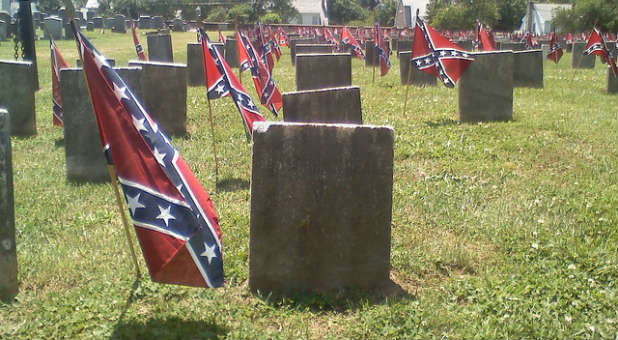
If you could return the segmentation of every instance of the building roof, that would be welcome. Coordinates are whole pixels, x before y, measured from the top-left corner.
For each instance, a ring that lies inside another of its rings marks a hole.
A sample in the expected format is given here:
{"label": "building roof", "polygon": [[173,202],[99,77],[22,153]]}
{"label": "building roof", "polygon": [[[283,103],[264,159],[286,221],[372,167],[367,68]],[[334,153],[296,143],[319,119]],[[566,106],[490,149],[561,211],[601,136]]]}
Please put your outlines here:
{"label": "building roof", "polygon": [[322,1],[320,0],[292,0],[291,3],[293,7],[297,9],[299,13],[321,13],[322,11]]}
{"label": "building roof", "polygon": [[556,14],[559,9],[565,9],[567,10],[572,8],[572,4],[540,4],[534,3],[534,9],[541,18],[545,21],[551,21]]}
{"label": "building roof", "polygon": [[431,0],[401,0],[402,5],[411,7],[412,11],[412,15],[414,16],[417,8],[419,9],[419,13],[422,19],[423,18],[425,17],[427,11],[427,7],[430,1]]}

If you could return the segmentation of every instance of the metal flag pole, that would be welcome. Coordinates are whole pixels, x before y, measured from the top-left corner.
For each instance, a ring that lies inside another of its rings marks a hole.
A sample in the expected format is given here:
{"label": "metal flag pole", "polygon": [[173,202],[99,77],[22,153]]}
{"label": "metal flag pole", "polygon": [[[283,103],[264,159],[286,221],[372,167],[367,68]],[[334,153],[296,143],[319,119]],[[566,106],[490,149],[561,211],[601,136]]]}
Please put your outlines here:
{"label": "metal flag pole", "polygon": [[[115,194],[117,206],[124,228],[126,237],[136,273],[137,278],[141,277],[141,274],[130,233],[128,224],[123,206],[116,175],[113,165],[108,164],[108,171]],[[83,60],[83,56],[81,52],[81,48],[79,40],[77,36],[78,32],[78,28],[75,22],[75,10],[71,0],[64,0],[67,15],[70,20],[71,24],[76,40],[77,47],[82,64],[82,68],[84,68],[85,64]],[[91,99],[90,87],[89,88],[85,72],[86,71],[82,70],[88,91]],[[93,107],[93,113],[94,111],[94,105]]]}
{"label": "metal flag pole", "polygon": [[[408,70],[406,84],[405,83],[406,88],[405,95],[404,104],[403,108],[402,115],[405,115],[407,104],[409,90],[411,77],[412,75],[412,67],[414,67],[414,65],[412,65],[412,55],[414,48],[414,37],[413,35],[412,42],[412,47],[410,53],[410,59],[406,62],[408,62]],[[416,25],[416,21],[419,14],[419,9],[417,8],[415,21],[415,25]]]}
{"label": "metal flag pole", "polygon": [[[218,177],[218,167],[219,169],[216,147],[215,130],[214,126],[214,122],[210,98],[208,96],[208,84],[206,84],[207,90],[207,99],[209,114],[210,125],[211,129],[212,145],[213,154],[215,163],[215,184],[217,183]],[[207,69],[203,58],[201,63],[204,63],[204,72],[206,81],[207,83]],[[208,36],[201,36],[202,44],[204,43],[203,39],[209,39]],[[240,71],[240,66],[239,69]]]}

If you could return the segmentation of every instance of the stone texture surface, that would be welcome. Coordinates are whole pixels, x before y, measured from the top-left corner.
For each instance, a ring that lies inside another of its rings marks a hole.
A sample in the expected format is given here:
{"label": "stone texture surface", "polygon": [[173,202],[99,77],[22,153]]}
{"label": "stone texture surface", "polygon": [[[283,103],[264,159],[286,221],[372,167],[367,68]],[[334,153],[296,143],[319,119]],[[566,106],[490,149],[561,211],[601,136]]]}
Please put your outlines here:
{"label": "stone texture surface", "polygon": [[235,39],[232,39],[228,38],[225,43],[224,52],[224,57],[227,63],[230,67],[237,68],[239,67],[238,54],[237,43]]}
{"label": "stone texture surface", "polygon": [[351,58],[349,54],[344,54],[339,53],[335,54],[321,54],[297,55],[296,62],[296,80],[297,90],[306,90],[347,86],[351,86]]}
{"label": "stone texture surface", "polygon": [[543,54],[542,50],[529,50],[525,51],[519,51],[513,52],[514,62],[514,66],[513,83],[515,87],[521,87],[542,88],[544,87]]}
{"label": "stone texture surface", "polygon": [[[419,86],[437,86],[437,77],[428,73],[419,70],[411,65],[410,60],[411,51],[406,51],[404,52],[399,52],[400,78],[402,85],[409,84]],[[411,72],[409,75],[410,69],[411,67]]]}
{"label": "stone texture surface", "polygon": [[572,48],[572,68],[592,69],[595,65],[595,55],[587,55],[589,56],[582,55],[585,48],[586,42],[574,42]]}
{"label": "stone texture surface", "polygon": [[393,132],[392,128],[344,124],[310,124],[265,122],[254,125],[252,167],[249,254],[249,286],[252,291],[268,292],[329,291],[346,287],[368,289],[381,287],[389,283],[390,257],[390,230],[392,210],[393,150]]}
{"label": "stone texture surface", "polygon": [[142,68],[142,74],[140,78],[140,82],[142,94],[141,98],[142,102],[149,113],[159,124],[167,134],[176,135],[182,135],[186,134],[186,129],[187,107],[186,103],[187,95],[187,66],[184,64],[160,63],[158,62],[130,61],[128,66],[138,66]]}
{"label": "stone texture surface", "polygon": [[283,103],[283,117],[285,122],[338,123],[362,124],[362,116],[360,94],[360,87],[343,87],[341,88],[334,88],[284,93],[282,97]]}
{"label": "stone texture surface", "polygon": [[517,42],[508,42],[504,41],[506,42],[501,42],[500,47],[501,50],[522,51],[526,50],[525,43]]}
{"label": "stone texture surface", "polygon": [[[308,44],[315,43],[315,39],[290,39],[289,44],[291,59],[292,65],[295,65],[296,49],[296,44]],[[254,43],[254,47],[257,49],[256,45]]]}
{"label": "stone texture surface", "polygon": [[7,40],[8,32],[8,23],[2,20],[0,20],[0,41],[5,41]]}
{"label": "stone texture surface", "polygon": [[365,66],[378,66],[379,68],[379,62],[375,48],[373,40],[366,40],[365,43]]}
{"label": "stone texture surface", "polygon": [[164,62],[173,63],[173,57],[171,37],[170,33],[162,34],[155,33],[153,34],[147,34],[148,58],[149,61],[158,62]]}
{"label": "stone texture surface", "polygon": [[[49,32],[54,40],[61,40],[63,36],[62,33],[63,30],[62,19],[55,17],[48,17],[44,19],[44,22]],[[50,39],[49,38],[46,32],[44,35],[45,40],[46,39]]]}
{"label": "stone texture surface", "polygon": [[611,68],[607,68],[607,93],[609,94],[613,94],[618,93],[618,81]]}
{"label": "stone texture surface", "polygon": [[398,51],[401,52],[411,51],[412,47],[412,40],[402,40],[398,42]]}
{"label": "stone texture surface", "polygon": [[9,113],[5,110],[0,108],[0,274],[0,300],[10,302],[18,294],[17,262],[15,236],[14,211],[13,186],[13,177],[11,153],[10,132],[10,122]]}
{"label": "stone texture surface", "polygon": [[458,82],[459,120],[465,122],[488,121],[503,121],[512,120],[513,112],[513,72],[514,62],[513,51],[500,51],[498,52],[481,52],[477,54],[474,62],[470,64]]}
{"label": "stone texture surface", "polygon": [[[60,88],[64,114],[64,132],[66,167],[66,176],[69,181],[80,182],[96,182],[109,181],[109,175],[106,167],[106,163],[101,144],[95,116],[81,68],[69,68],[60,70]],[[140,85],[140,68],[115,68],[119,75],[135,93],[137,97]]]}
{"label": "stone texture surface", "polygon": [[12,135],[28,136],[36,134],[35,101],[35,90],[36,86],[33,75],[33,67],[31,62],[0,60],[0,107],[6,108],[11,115],[11,131]]}
{"label": "stone texture surface", "polygon": [[296,44],[296,55],[303,54],[326,54],[333,53],[333,46],[329,44]]}
{"label": "stone texture surface", "polygon": [[201,43],[187,43],[187,78],[189,86],[205,86],[205,76],[204,67],[203,52]]}

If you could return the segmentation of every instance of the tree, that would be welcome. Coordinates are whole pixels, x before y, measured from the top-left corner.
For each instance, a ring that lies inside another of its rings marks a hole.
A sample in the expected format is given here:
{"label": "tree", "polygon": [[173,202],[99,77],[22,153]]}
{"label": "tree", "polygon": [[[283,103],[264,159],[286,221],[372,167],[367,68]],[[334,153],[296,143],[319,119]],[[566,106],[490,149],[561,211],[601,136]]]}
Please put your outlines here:
{"label": "tree", "polygon": [[381,26],[393,26],[397,8],[398,0],[382,0],[380,4],[377,6],[376,13],[376,18]]}
{"label": "tree", "polygon": [[525,16],[527,4],[527,0],[498,0],[499,16],[500,18],[493,28],[499,31],[512,31],[518,29],[521,23],[522,18]]}
{"label": "tree", "polygon": [[428,19],[434,27],[442,29],[459,30],[464,30],[473,29],[477,18],[485,24],[493,26],[497,23],[500,16],[496,0],[431,0],[428,7]]}
{"label": "tree", "polygon": [[356,20],[363,20],[367,15],[366,11],[362,8],[358,2],[354,0],[328,0],[328,13],[329,23],[334,24],[345,24],[351,21]]}
{"label": "tree", "polygon": [[604,32],[614,32],[618,31],[617,9],[615,0],[579,0],[575,6],[569,10],[560,10],[551,22],[560,32],[579,32],[590,31],[595,25]]}

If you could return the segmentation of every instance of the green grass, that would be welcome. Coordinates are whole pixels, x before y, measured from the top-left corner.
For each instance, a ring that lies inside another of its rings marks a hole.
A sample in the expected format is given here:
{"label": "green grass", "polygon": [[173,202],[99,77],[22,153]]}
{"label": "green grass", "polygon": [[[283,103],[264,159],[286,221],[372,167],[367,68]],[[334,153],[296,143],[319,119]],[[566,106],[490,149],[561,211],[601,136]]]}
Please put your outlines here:
{"label": "green grass", "polygon": [[[0,305],[0,338],[495,338],[615,338],[618,325],[616,318],[617,294],[617,98],[605,94],[606,67],[598,64],[594,70],[571,70],[569,53],[557,65],[545,62],[545,89],[514,89],[514,121],[502,123],[458,124],[456,89],[410,87],[407,113],[401,114],[405,89],[399,82],[399,66],[394,57],[390,74],[371,83],[371,69],[353,60],[353,84],[361,87],[363,118],[367,124],[394,126],[395,136],[391,277],[405,292],[392,297],[368,292],[341,292],[330,295],[303,295],[280,298],[252,296],[247,287],[248,265],[249,190],[251,145],[247,143],[238,113],[229,98],[212,101],[221,169],[219,179],[233,184],[216,187],[205,88],[188,88],[188,136],[172,140],[212,198],[221,218],[225,259],[226,287],[222,289],[200,289],[152,283],[147,277],[136,281],[110,184],[73,184],[66,181],[62,129],[53,127],[48,43],[40,40],[37,45],[41,89],[36,95],[38,136],[13,139],[15,205],[19,269],[20,293],[12,304]],[[86,33],[102,54],[122,65],[136,58],[130,35]],[[273,74],[282,92],[295,91],[294,74],[287,48]],[[194,41],[195,33],[173,33],[176,61],[185,62],[187,41]],[[66,59],[73,65],[78,54],[73,40],[57,42]],[[12,42],[0,44],[0,59],[12,59]],[[257,98],[250,78],[244,73],[244,83],[253,99]],[[260,109],[269,120],[277,120],[265,109]],[[141,271],[147,270],[140,255]]]}

